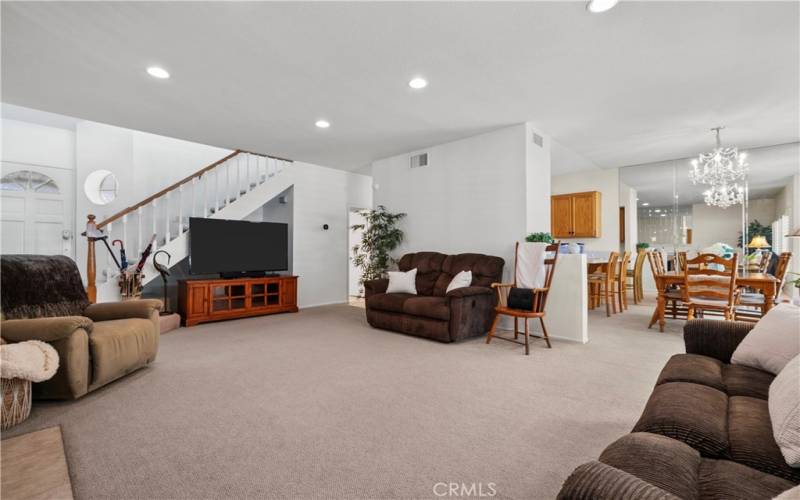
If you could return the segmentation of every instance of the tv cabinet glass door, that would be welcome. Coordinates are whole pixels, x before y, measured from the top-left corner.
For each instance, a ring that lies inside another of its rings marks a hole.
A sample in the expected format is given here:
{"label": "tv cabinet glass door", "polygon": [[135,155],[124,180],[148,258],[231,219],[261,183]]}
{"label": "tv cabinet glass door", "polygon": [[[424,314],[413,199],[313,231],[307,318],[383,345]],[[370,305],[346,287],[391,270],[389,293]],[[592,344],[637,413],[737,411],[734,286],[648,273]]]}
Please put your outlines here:
{"label": "tv cabinet glass door", "polygon": [[263,281],[265,282],[251,283],[250,286],[250,294],[252,307],[256,308],[258,307],[275,306],[280,304],[280,283],[277,281]]}
{"label": "tv cabinet glass door", "polygon": [[221,285],[211,285],[211,292],[212,299],[211,303],[211,313],[219,313],[246,309],[246,285],[242,283],[232,283]]}

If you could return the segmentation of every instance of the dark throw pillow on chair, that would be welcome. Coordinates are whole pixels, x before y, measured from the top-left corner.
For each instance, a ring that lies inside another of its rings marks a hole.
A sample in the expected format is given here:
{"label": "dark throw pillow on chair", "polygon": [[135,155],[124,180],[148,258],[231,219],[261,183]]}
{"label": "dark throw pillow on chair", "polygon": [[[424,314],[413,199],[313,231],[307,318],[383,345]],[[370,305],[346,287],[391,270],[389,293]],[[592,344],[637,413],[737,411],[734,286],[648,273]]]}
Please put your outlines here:
{"label": "dark throw pillow on chair", "polygon": [[508,307],[512,309],[517,309],[530,311],[533,307],[533,290],[531,289],[513,287],[509,292],[507,303]]}

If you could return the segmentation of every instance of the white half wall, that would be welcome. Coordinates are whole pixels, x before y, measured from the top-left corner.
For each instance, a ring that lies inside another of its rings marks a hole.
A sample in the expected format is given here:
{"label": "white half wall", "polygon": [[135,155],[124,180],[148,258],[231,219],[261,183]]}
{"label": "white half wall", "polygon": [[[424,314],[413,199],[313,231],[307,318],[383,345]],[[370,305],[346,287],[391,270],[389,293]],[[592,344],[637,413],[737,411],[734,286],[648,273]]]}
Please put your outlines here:
{"label": "white half wall", "polygon": [[618,169],[593,170],[563,175],[552,176],[551,190],[553,195],[592,191],[601,191],[601,227],[600,238],[575,238],[562,240],[568,242],[584,242],[586,250],[607,252],[618,250],[620,246],[619,239],[619,180]]}
{"label": "white half wall", "polygon": [[[528,231],[547,231],[549,227],[550,138],[542,133],[543,147],[532,144],[533,127],[524,123],[476,136],[377,161],[372,164],[374,190],[373,205],[385,205],[389,211],[407,213],[400,226],[405,232],[404,244],[395,252],[397,257],[407,252],[434,251],[450,254],[473,252],[499,256],[506,260],[504,273],[507,278],[512,272],[515,242],[523,239]],[[423,152],[428,153],[427,167],[410,168],[410,156]]]}

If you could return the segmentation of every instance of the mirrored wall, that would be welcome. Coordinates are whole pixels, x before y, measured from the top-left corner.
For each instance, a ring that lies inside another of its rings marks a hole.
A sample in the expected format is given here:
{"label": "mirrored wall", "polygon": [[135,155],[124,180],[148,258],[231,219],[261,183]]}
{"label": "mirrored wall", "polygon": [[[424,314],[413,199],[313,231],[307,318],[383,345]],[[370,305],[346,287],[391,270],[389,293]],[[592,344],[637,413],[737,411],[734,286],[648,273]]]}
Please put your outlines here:
{"label": "mirrored wall", "polygon": [[[785,235],[791,230],[788,226],[793,204],[800,193],[792,193],[792,180],[800,171],[798,143],[747,150],[748,173],[743,182],[743,201],[724,208],[707,203],[704,194],[709,186],[693,183],[690,174],[692,166],[690,158],[620,168],[620,188],[636,194],[636,234],[632,235],[640,245],[663,250],[667,256],[673,256],[679,251],[704,251],[713,246],[727,245],[742,256],[742,239],[745,243],[744,254],[751,254],[759,250],[755,246],[777,253],[789,249]],[[764,236],[768,248],[763,244],[750,246],[755,236]]]}

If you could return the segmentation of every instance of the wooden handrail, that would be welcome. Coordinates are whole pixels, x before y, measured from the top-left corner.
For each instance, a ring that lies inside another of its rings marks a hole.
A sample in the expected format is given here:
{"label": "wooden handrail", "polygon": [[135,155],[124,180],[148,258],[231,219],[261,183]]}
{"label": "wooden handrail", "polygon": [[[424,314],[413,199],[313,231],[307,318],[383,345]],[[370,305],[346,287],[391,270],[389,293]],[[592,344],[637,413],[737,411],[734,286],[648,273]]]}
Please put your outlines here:
{"label": "wooden handrail", "polygon": [[238,149],[230,154],[171,185],[148,197],[136,204],[128,207],[120,211],[100,222],[96,224],[96,228],[100,229],[107,225],[140,208],[149,204],[154,200],[163,196],[168,192],[172,191],[211,170],[225,162],[240,154],[248,154],[288,162],[293,162],[290,160],[273,156],[241,150]]}

